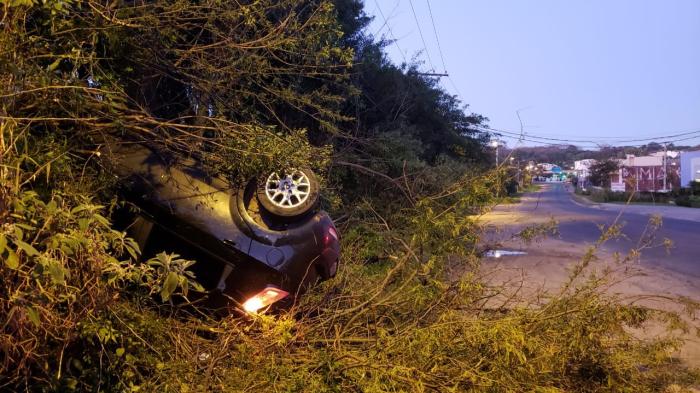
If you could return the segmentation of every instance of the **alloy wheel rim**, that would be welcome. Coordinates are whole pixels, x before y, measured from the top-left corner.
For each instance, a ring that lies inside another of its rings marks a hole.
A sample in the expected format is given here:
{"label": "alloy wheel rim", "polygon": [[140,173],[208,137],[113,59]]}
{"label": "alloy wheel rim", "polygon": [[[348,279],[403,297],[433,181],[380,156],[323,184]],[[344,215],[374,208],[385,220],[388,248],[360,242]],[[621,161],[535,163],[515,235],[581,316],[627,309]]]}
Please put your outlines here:
{"label": "alloy wheel rim", "polygon": [[310,181],[307,175],[302,171],[296,169],[291,172],[282,176],[275,172],[269,175],[265,184],[265,194],[269,202],[277,207],[285,209],[291,209],[299,206],[306,202],[310,196]]}

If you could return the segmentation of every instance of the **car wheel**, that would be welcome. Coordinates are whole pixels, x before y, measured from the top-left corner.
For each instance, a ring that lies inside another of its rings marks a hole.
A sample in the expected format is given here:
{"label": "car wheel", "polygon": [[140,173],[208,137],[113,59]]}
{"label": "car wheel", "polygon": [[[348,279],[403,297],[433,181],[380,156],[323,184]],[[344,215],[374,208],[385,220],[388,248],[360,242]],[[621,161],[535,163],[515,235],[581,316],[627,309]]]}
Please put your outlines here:
{"label": "car wheel", "polygon": [[302,215],[312,210],[318,205],[319,195],[319,184],[313,172],[307,168],[294,169],[282,174],[274,172],[261,179],[258,183],[257,197],[260,204],[266,211],[274,215],[282,217],[292,217]]}

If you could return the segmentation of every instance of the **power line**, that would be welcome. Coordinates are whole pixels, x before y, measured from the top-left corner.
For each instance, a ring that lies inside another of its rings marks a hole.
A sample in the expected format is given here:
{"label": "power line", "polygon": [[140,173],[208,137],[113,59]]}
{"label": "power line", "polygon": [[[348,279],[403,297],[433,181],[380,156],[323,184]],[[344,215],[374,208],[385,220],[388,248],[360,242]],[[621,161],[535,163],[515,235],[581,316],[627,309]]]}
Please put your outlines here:
{"label": "power line", "polygon": [[[524,141],[529,142],[545,145],[552,146],[568,146],[574,143],[558,143],[543,141],[542,140],[530,139],[524,136],[514,136],[502,134],[501,132],[494,132],[494,134],[499,135],[499,137],[516,140],[516,141],[520,142]],[[600,145],[594,142],[590,141],[585,143],[591,147],[600,147]],[[576,145],[581,145],[580,143]]]}
{"label": "power line", "polygon": [[437,44],[440,57],[443,67],[444,72],[447,73],[447,69],[445,63],[444,58],[439,39],[438,34],[436,29],[436,25],[433,16],[432,11],[429,0],[426,0],[433,29]]}
{"label": "power line", "polygon": [[587,143],[596,144],[596,142],[589,140],[584,140],[562,139],[556,138],[540,137],[536,135],[524,134],[519,132],[502,130],[503,129],[485,128],[483,130],[490,130],[493,132],[505,134],[510,135],[517,137],[521,136],[524,137],[526,136],[530,138],[538,139],[547,141],[551,141],[571,143]]}
{"label": "power line", "polygon": [[423,36],[421,27],[419,22],[413,5],[412,0],[408,0],[418,29],[423,46],[425,50],[428,61],[431,67],[432,71],[435,71],[435,68],[433,64],[425,41]]}
{"label": "power line", "polygon": [[[445,61],[439,38],[437,31],[436,25],[429,0],[426,0],[433,29],[436,40],[441,61],[445,74],[447,74],[447,69]],[[456,84],[448,73],[447,77],[450,83],[459,97],[465,98],[464,97],[459,90]]]}
{"label": "power line", "polygon": [[[443,76],[447,77],[458,96],[463,97],[459,89],[446,70],[446,66],[444,58],[431,9],[429,2],[428,4],[431,20],[439,51],[442,64],[445,71],[444,74],[438,74],[434,72],[435,68],[432,63],[416,14],[412,2],[411,3],[411,8],[413,12],[414,18],[419,30],[424,49],[432,68],[433,73],[419,73],[420,75],[431,76]],[[392,29],[377,0],[375,0],[375,4],[378,11],[384,22],[378,31],[379,32],[385,25],[393,41],[400,53],[405,63],[408,64],[408,62],[404,52],[398,44],[398,41],[395,36]]]}
{"label": "power line", "polygon": [[666,141],[663,143],[673,143],[678,142],[695,139],[700,138],[700,135],[695,135],[697,136],[693,136],[679,139],[669,140],[671,141]]}
{"label": "power line", "polygon": [[486,128],[484,126],[483,130],[517,136],[525,136],[531,139],[535,139],[547,141],[552,141],[569,143],[573,144],[578,143],[589,143],[598,145],[610,143],[617,143],[650,142],[662,139],[669,139],[689,136],[690,135],[694,135],[694,136],[680,140],[687,140],[695,138],[700,138],[700,130],[696,130],[692,131],[668,135],[661,135],[645,138],[632,139],[609,141],[583,140],[573,139],[552,138],[529,134],[523,134],[519,132],[503,130],[502,129]]}
{"label": "power line", "polygon": [[[524,141],[542,145],[551,146],[555,146],[564,147],[573,145],[586,148],[595,147],[599,148],[604,144],[593,143],[595,142],[589,142],[586,144],[562,143],[558,143],[548,142],[540,140],[532,139],[520,136],[514,136],[502,134],[499,132],[495,132],[494,134],[502,138],[514,140],[521,144]],[[665,142],[670,143],[675,143],[684,141],[691,140],[700,138],[700,135],[695,135],[689,137],[674,139]]]}
{"label": "power line", "polygon": [[[619,140],[624,141],[629,136],[605,136],[591,135],[590,138],[594,140],[603,140],[608,139],[612,142]],[[535,134],[539,137],[567,138],[569,135],[561,133],[542,133],[538,132]],[[659,136],[656,134],[647,134],[649,133],[637,135],[641,138],[646,138],[650,139],[663,138],[663,135]],[[700,129],[695,131],[687,131],[690,133],[696,132],[700,132]],[[533,127],[531,126],[525,126],[528,127]]]}
{"label": "power line", "polygon": [[404,61],[404,63],[408,64],[408,62],[404,53],[400,46],[398,45],[398,41],[394,35],[390,25],[389,26],[387,18],[384,15],[379,5],[378,0],[375,0],[375,3],[378,10],[384,21],[385,26],[386,25],[389,32],[393,40],[393,42],[396,46],[400,53]]}
{"label": "power line", "polygon": [[448,74],[448,79],[450,82],[452,86],[456,92],[460,97],[464,98],[464,97],[461,93],[457,87],[455,83],[449,75]]}

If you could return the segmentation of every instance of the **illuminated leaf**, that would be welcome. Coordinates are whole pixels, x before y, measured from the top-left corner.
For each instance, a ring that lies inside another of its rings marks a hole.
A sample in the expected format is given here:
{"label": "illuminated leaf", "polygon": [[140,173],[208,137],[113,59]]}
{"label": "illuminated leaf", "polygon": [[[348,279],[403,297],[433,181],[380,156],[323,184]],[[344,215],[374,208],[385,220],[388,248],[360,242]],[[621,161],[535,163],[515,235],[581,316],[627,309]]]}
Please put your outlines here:
{"label": "illuminated leaf", "polygon": [[169,272],[165,280],[162,288],[160,294],[163,301],[168,300],[177,287],[179,280],[178,274],[174,272]]}
{"label": "illuminated leaf", "polygon": [[65,272],[64,268],[57,263],[50,263],[48,266],[48,272],[51,277],[53,283],[58,284],[63,284],[65,281],[65,276],[66,272]]}
{"label": "illuminated leaf", "polygon": [[5,264],[11,269],[15,270],[18,268],[19,264],[19,260],[17,254],[12,250],[8,250],[8,255],[6,259],[5,260]]}
{"label": "illuminated leaf", "polygon": [[30,321],[34,324],[34,326],[38,328],[40,325],[40,317],[38,313],[35,309],[31,307],[27,307],[26,312],[27,310],[27,316]]}
{"label": "illuminated leaf", "polygon": [[60,58],[58,58],[47,67],[47,71],[49,71],[50,72],[55,70],[59,66],[62,59]]}
{"label": "illuminated leaf", "polygon": [[16,240],[15,243],[18,247],[22,249],[28,256],[34,256],[39,254],[38,250],[37,250],[31,245],[25,242],[20,240]]}

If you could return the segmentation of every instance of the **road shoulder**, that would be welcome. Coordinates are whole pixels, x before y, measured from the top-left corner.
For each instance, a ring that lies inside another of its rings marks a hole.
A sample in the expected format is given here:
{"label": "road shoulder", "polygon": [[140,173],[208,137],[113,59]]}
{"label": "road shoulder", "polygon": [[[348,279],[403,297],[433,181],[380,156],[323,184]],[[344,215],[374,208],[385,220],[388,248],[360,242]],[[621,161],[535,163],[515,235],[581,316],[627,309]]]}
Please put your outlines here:
{"label": "road shoulder", "polygon": [[[493,300],[496,304],[506,299],[518,299],[524,304],[531,304],[539,299],[544,299],[559,292],[568,279],[574,266],[584,258],[590,245],[574,244],[556,239],[548,238],[529,245],[516,240],[506,240],[500,244],[503,248],[525,252],[519,256],[505,256],[497,258],[483,258],[480,271],[491,285],[503,288],[502,296]],[[644,265],[633,262],[622,264],[615,262],[612,254],[599,249],[596,253],[595,261],[587,265],[587,273],[582,278],[594,272],[599,275],[605,274],[609,283],[602,287],[608,295],[624,299],[636,299],[635,304],[653,309],[678,312],[691,327],[698,327],[697,321],[684,315],[682,307],[678,299],[689,299],[699,301],[700,285],[696,280],[663,268]],[[633,333],[641,339],[663,336],[673,337],[682,340],[683,344],[672,356],[693,367],[700,366],[700,340],[693,329],[689,332],[678,331],[666,332],[661,324],[651,323]]]}

